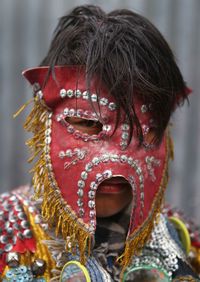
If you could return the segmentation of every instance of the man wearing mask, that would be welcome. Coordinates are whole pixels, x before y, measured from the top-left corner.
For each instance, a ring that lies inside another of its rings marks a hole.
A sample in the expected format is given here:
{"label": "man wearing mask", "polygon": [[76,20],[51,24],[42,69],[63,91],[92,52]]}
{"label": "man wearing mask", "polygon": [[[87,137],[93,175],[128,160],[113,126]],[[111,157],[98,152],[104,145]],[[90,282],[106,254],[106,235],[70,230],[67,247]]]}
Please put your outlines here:
{"label": "man wearing mask", "polygon": [[[36,159],[32,170],[34,195],[30,189],[23,189],[2,196],[2,221],[5,226],[1,236],[1,265],[4,281],[22,281],[20,277],[27,277],[25,281],[194,281],[198,281],[198,277],[189,265],[185,249],[188,249],[189,243],[184,244],[165,214],[163,210],[163,201],[168,178],[168,162],[173,154],[172,144],[168,129],[168,125],[171,114],[187,97],[189,91],[176,64],[170,48],[158,30],[146,18],[127,10],[117,10],[107,14],[97,6],[80,6],[60,19],[48,52],[39,67],[24,71],[24,75],[34,88],[33,109],[26,121],[25,128],[33,133],[33,138],[27,142],[33,153],[32,159]],[[189,242],[188,234],[181,220],[174,220],[182,229]]]}

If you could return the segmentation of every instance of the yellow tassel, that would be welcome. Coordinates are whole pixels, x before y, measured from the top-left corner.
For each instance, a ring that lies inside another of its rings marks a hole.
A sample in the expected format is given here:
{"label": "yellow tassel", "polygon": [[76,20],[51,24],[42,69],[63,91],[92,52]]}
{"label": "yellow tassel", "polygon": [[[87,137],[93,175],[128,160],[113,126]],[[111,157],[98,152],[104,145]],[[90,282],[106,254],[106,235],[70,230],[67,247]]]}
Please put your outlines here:
{"label": "yellow tassel", "polygon": [[31,224],[34,233],[34,237],[37,239],[37,243],[36,252],[30,256],[30,253],[29,256],[29,261],[31,257],[31,259],[33,260],[28,263],[26,263],[26,265],[31,263],[35,259],[40,258],[45,260],[46,264],[46,270],[43,276],[49,281],[52,275],[51,276],[51,271],[54,267],[55,269],[55,262],[51,256],[47,246],[41,241],[46,240],[50,240],[50,238],[40,226],[40,225],[35,223],[35,218],[33,214],[29,213],[27,207],[24,207],[27,215]]}
{"label": "yellow tassel", "polygon": [[170,157],[173,161],[174,159],[174,146],[173,141],[170,135],[169,138],[169,151]]}
{"label": "yellow tassel", "polygon": [[14,114],[13,113],[13,118],[16,118],[28,105],[34,101],[34,98],[31,98],[31,99],[27,101],[24,105],[22,105],[18,111]]}
{"label": "yellow tassel", "polygon": [[58,235],[60,229],[62,218],[61,214],[59,217],[58,224],[57,224],[55,232],[56,236]]}
{"label": "yellow tassel", "polygon": [[169,152],[168,152],[169,154],[169,158],[170,156],[171,160],[174,160],[174,146],[173,141],[171,136],[171,132],[172,124],[170,123],[168,127],[168,146]]}
{"label": "yellow tassel", "polygon": [[192,246],[189,254],[189,259],[190,263],[196,272],[200,275],[200,248]]}

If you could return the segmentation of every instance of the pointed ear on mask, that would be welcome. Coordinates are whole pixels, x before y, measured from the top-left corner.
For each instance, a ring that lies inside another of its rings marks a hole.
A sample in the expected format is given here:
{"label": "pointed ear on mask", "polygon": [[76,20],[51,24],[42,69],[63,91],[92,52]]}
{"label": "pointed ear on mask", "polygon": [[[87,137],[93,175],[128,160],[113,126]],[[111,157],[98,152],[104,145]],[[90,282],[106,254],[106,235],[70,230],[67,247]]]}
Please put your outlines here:
{"label": "pointed ear on mask", "polygon": [[184,92],[184,98],[183,95],[177,94],[177,97],[175,99],[174,109],[175,111],[177,107],[182,105],[185,99],[188,100],[188,96],[193,92],[191,88],[187,87],[185,87]]}
{"label": "pointed ear on mask", "polygon": [[62,94],[62,90],[74,88],[75,90],[77,87],[77,82],[82,85],[86,88],[85,81],[85,67],[81,66],[55,66],[52,71],[49,66],[43,66],[45,67],[40,67],[28,69],[22,72],[22,75],[26,78],[33,88],[34,96],[38,96],[38,99],[42,99],[49,108],[54,108],[57,104],[61,102],[63,98],[64,98]]}

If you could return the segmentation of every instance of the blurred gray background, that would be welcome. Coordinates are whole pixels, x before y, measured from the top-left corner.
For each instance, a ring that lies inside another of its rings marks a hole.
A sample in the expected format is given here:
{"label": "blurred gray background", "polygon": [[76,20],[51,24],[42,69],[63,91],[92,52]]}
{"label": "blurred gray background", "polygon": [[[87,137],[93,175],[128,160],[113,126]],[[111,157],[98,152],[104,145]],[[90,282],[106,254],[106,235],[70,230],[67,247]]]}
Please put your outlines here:
{"label": "blurred gray background", "polygon": [[97,4],[107,11],[119,8],[126,8],[131,9],[145,16],[154,23],[163,34],[171,46],[177,61],[189,86],[194,90],[190,98],[190,105],[185,104],[183,108],[177,110],[172,119],[173,125],[172,131],[175,144],[175,160],[171,165],[170,173],[171,177],[168,189],[167,200],[174,205],[181,208],[199,223],[200,205],[200,152],[199,148],[200,142],[200,97],[199,93],[200,83],[200,0],[111,0],[107,1],[95,0],[86,1],[80,0],[0,0],[0,153],[0,191],[8,191],[19,185],[30,182],[29,168],[27,164],[28,151],[24,144],[27,137],[23,130],[22,124],[27,114],[27,110],[13,121],[12,115],[21,105],[31,97],[31,90],[21,76],[21,71],[27,68],[37,66],[45,55],[49,45],[53,31],[57,23],[58,18],[77,5],[86,4]]}

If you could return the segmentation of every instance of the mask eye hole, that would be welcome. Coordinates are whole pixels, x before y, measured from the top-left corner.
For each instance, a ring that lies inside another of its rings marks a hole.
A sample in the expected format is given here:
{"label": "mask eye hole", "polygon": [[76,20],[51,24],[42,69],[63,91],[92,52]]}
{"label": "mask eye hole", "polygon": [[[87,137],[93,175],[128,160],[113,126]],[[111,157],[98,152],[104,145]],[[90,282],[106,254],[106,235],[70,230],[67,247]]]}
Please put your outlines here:
{"label": "mask eye hole", "polygon": [[73,127],[81,132],[85,133],[89,135],[98,135],[102,130],[103,125],[99,121],[88,119],[79,118],[75,117],[66,117],[65,120],[67,123],[72,125]]}
{"label": "mask eye hole", "polygon": [[144,141],[143,143],[145,147],[150,148],[154,148],[156,145],[155,141],[156,137],[156,134],[154,129],[150,129],[149,132],[144,135]]}

